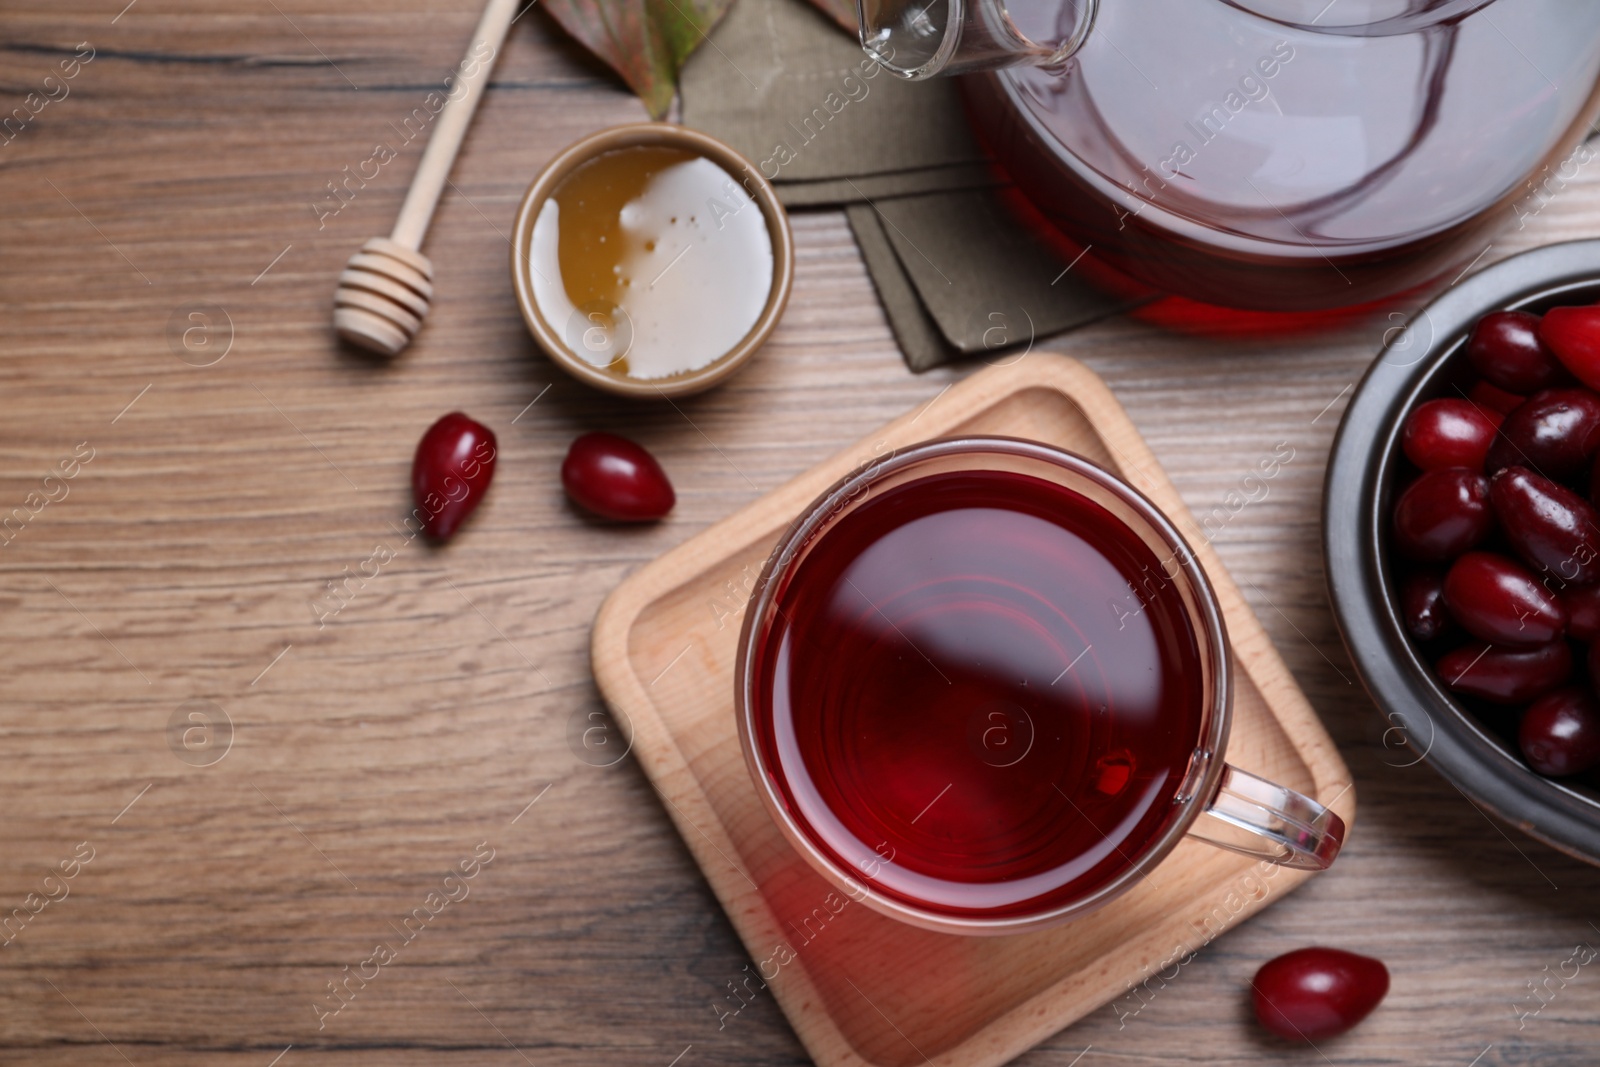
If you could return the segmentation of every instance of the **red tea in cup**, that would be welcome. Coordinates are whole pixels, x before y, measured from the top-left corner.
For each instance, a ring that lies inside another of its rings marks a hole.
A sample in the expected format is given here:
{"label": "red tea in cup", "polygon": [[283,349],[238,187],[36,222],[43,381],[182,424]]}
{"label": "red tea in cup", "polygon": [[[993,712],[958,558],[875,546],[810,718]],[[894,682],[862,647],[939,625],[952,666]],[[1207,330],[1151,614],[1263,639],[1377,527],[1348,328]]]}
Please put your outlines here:
{"label": "red tea in cup", "polygon": [[817,868],[889,913],[936,928],[1004,930],[1070,914],[1116,894],[1169,851],[1219,786],[1227,722],[1226,641],[1208,584],[1170,524],[1131,489],[1078,458],[1025,442],[974,439],[920,446],[839,484],[790,530],[768,567],[747,617],[739,674],[745,751],[780,823]]}

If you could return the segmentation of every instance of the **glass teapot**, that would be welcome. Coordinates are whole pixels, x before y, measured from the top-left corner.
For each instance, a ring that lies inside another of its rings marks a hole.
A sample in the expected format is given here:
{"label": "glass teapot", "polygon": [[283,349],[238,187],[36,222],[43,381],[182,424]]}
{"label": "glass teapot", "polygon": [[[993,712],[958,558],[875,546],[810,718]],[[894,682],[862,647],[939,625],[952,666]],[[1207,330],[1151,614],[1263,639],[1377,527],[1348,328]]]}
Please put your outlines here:
{"label": "glass teapot", "polygon": [[863,47],[893,72],[912,80],[960,72],[973,129],[1028,198],[1075,245],[1117,272],[1163,291],[1234,308],[1297,310],[1342,307],[1384,298],[1463,266],[1488,247],[1500,226],[1522,227],[1599,155],[1586,145],[1563,157],[1586,132],[1600,100],[1600,4],[1590,0],[858,0]]}

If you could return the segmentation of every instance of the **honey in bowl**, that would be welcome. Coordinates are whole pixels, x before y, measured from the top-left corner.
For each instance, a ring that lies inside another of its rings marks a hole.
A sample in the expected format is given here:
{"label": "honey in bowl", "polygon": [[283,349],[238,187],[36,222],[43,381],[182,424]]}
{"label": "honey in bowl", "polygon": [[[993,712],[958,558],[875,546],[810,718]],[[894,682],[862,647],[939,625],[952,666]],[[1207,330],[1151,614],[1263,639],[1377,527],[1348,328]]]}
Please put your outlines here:
{"label": "honey in bowl", "polygon": [[706,367],[738,346],[756,324],[768,302],[774,279],[773,244],[763,212],[737,180],[711,159],[681,148],[639,145],[609,150],[580,165],[559,182],[538,212],[529,247],[532,287],[539,311],[577,357],[621,379],[661,381]]}

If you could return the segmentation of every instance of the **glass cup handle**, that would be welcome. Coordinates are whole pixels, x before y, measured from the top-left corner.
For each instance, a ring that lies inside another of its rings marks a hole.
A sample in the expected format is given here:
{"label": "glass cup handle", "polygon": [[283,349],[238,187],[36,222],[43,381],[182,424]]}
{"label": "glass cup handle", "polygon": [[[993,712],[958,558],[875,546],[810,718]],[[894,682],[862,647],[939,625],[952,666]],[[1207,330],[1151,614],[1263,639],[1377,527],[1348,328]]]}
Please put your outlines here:
{"label": "glass cup handle", "polygon": [[1346,833],[1343,820],[1327,807],[1297,792],[1226,764],[1216,793],[1189,830],[1189,835],[1217,846],[1295,869],[1322,870],[1330,866],[1340,849]]}

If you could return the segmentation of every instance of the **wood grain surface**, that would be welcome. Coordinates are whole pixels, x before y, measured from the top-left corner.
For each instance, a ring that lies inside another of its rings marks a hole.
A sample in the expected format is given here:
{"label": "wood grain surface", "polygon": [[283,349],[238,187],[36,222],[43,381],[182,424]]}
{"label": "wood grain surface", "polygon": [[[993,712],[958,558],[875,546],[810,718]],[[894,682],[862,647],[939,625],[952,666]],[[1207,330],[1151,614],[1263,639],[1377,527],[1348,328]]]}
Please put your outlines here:
{"label": "wood grain surface", "polygon": [[[0,547],[0,917],[23,908],[0,949],[0,1062],[56,1065],[791,1064],[805,1056],[770,998],[719,1024],[719,1004],[749,961],[646,780],[630,760],[598,767],[581,734],[600,704],[588,671],[588,628],[605,594],[634,569],[971,371],[905,372],[841,214],[797,214],[797,279],[787,318],[751,367],[720,390],[676,405],[630,406],[567,380],[532,347],[513,304],[505,238],[516,199],[543,163],[574,138],[644,111],[534,10],[518,20],[425,246],[439,273],[434,311],[418,341],[392,366],[341,354],[328,327],[332,283],[353,249],[392,221],[421,148],[404,124],[455,63],[478,14],[476,0],[40,0],[0,3],[0,113],[55,93],[0,150],[0,516],[24,508]],[[1593,1064],[1600,1055],[1600,968],[1563,965],[1600,934],[1600,873],[1498,826],[1407,752],[1390,748],[1332,627],[1318,558],[1318,498],[1325,455],[1349,391],[1393,321],[1384,309],[1314,331],[1199,337],[1124,317],[1053,342],[1106,378],[1197,516],[1210,515],[1275,448],[1294,449],[1266,497],[1216,525],[1214,544],[1327,725],[1355,775],[1362,815],[1337,869],[1208,947],[1173,980],[1120,998],[1021,1058],[1023,1064]],[[1394,992],[1360,1030],[1313,1051],[1270,1042],[1247,1023],[1247,977],[1270,955],[1316,941],[1380,955],[1391,964]],[[469,530],[443,551],[405,540],[408,462],[421,430],[454,407],[491,424],[502,442],[497,484]],[[575,433],[602,428],[628,432],[656,451],[677,482],[680,505],[665,524],[632,530],[584,521],[563,502],[556,467]],[[1479,261],[1552,240],[1600,234],[1600,179],[1586,171]],[[231,746],[217,763],[203,733],[185,738],[168,724],[214,704],[231,722]],[[342,205],[327,191],[383,142],[399,152]],[[61,95],[60,64],[91,46]]]}

